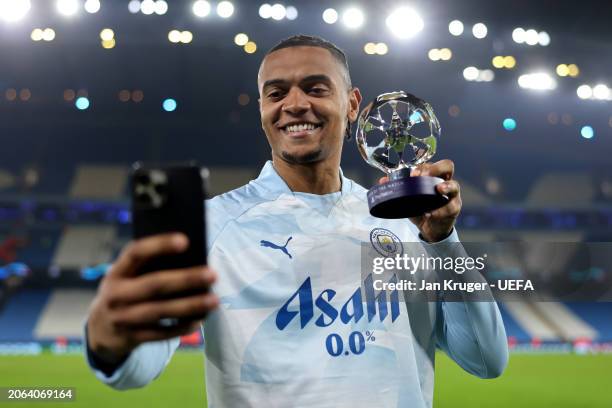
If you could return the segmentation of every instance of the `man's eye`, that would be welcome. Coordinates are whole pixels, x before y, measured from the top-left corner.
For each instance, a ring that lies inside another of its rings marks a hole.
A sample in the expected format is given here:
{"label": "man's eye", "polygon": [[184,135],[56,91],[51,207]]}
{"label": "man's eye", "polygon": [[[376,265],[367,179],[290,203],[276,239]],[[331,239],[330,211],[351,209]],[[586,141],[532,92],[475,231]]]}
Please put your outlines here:
{"label": "man's eye", "polygon": [[326,92],[326,89],[324,88],[311,88],[310,91],[311,93],[320,94]]}
{"label": "man's eye", "polygon": [[277,99],[275,98],[280,98],[282,95],[280,91],[273,91],[268,94],[268,98]]}

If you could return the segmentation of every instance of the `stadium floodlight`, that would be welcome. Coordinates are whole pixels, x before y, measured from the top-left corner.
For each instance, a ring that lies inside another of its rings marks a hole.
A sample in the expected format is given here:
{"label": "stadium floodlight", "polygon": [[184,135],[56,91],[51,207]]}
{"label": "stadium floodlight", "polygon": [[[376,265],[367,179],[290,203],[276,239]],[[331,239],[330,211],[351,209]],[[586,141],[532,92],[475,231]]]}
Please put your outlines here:
{"label": "stadium floodlight", "polygon": [[375,46],[375,50],[376,54],[381,55],[386,55],[388,52],[388,46],[384,43],[380,42],[382,43],[377,43]]}
{"label": "stadium floodlight", "polygon": [[419,14],[413,9],[409,7],[400,7],[392,12],[386,19],[386,24],[393,34],[399,38],[404,39],[412,38],[423,29],[424,23]]}
{"label": "stadium floodlight", "polygon": [[551,39],[548,33],[544,31],[543,31],[538,34],[538,41],[541,46],[548,46],[550,43]]}
{"label": "stadium floodlight", "polygon": [[168,40],[172,43],[176,43],[180,42],[182,37],[182,33],[180,31],[176,30],[171,30],[168,34]]}
{"label": "stadium floodlight", "polygon": [[583,126],[581,129],[581,136],[586,139],[590,139],[594,137],[595,133],[593,128],[590,126]]}
{"label": "stadium floodlight", "polygon": [[325,23],[330,24],[334,24],[337,22],[338,18],[338,14],[336,10],[332,8],[329,8],[323,11],[322,17]]}
{"label": "stadium floodlight", "polygon": [[143,0],[141,3],[140,8],[141,12],[146,15],[150,15],[154,13],[155,11],[155,1],[153,0]]}
{"label": "stadium floodlight", "polygon": [[56,6],[59,13],[65,16],[71,16],[77,13],[79,7],[79,3],[78,0],[57,0]]}
{"label": "stadium floodlight", "polygon": [[478,23],[473,26],[472,31],[474,37],[478,39],[482,39],[486,37],[488,32],[487,26],[483,23]]}
{"label": "stadium floodlight", "polygon": [[248,35],[243,33],[238,33],[234,38],[234,43],[237,45],[242,47],[243,46],[249,41]]}
{"label": "stadium floodlight", "polygon": [[80,110],[85,110],[89,108],[90,104],[90,102],[88,98],[86,97],[78,97],[75,102],[75,106]]}
{"label": "stadium floodlight", "polygon": [[476,79],[476,81],[486,82],[490,82],[494,80],[495,75],[493,71],[489,69],[484,69],[486,70],[480,70]]}
{"label": "stadium floodlight", "polygon": [[470,81],[474,81],[478,78],[479,72],[479,71],[476,67],[472,66],[468,67],[463,70],[463,75],[466,80]]}
{"label": "stadium floodlight", "polygon": [[166,1],[162,0],[159,0],[155,2],[155,8],[154,6],[155,12],[156,14],[161,15],[165,15],[168,10],[168,4]]}
{"label": "stadium floodlight", "polygon": [[610,89],[604,84],[597,84],[593,89],[593,97],[600,100],[607,100],[610,96]]}
{"label": "stadium floodlight", "polygon": [[492,64],[495,68],[500,69],[505,67],[505,63],[504,58],[503,56],[495,56],[492,60]]}
{"label": "stadium floodlight", "polygon": [[580,73],[580,69],[579,68],[576,64],[569,64],[568,67],[569,72],[569,76],[573,77],[577,77]]}
{"label": "stadium floodlight", "polygon": [[187,44],[193,41],[193,34],[189,31],[182,31],[180,34],[180,42]]}
{"label": "stadium floodlight", "polygon": [[264,19],[268,19],[272,17],[272,7],[270,4],[266,3],[265,3],[261,5],[259,9],[259,13],[260,17]]}
{"label": "stadium floodlight", "polygon": [[518,79],[518,83],[521,88],[543,91],[548,90],[552,90],[556,88],[557,84],[555,80],[552,76],[547,73],[542,72],[538,73],[527,74],[521,75]]}
{"label": "stadium floodlight", "polygon": [[243,48],[246,53],[248,54],[252,54],[256,52],[257,48],[256,42],[250,41],[246,43]]}
{"label": "stadium floodlight", "polygon": [[31,7],[30,0],[0,0],[0,19],[1,19],[7,22],[15,22],[21,20],[29,11]]}
{"label": "stadium floodlight", "polygon": [[[480,70],[474,66],[470,66],[463,70],[463,74],[464,78],[468,81],[485,82],[490,82],[494,80],[495,76],[494,72],[489,69]],[[438,55],[439,59],[442,60],[441,55]]]}
{"label": "stadium floodlight", "polygon": [[564,64],[559,64],[556,68],[556,72],[558,76],[565,77],[569,75],[569,69],[568,65]]}
{"label": "stadium floodlight", "polygon": [[372,55],[376,53],[376,44],[371,42],[369,42],[364,45],[364,52],[369,55]]}
{"label": "stadium floodlight", "polygon": [[20,90],[19,95],[20,100],[25,101],[26,101],[30,100],[31,96],[31,91],[27,88],[25,88]]}
{"label": "stadium floodlight", "polygon": [[512,131],[516,129],[517,124],[515,119],[513,118],[505,118],[502,123],[503,126],[505,130],[510,131]]}
{"label": "stadium floodlight", "polygon": [[449,32],[454,36],[460,36],[464,31],[464,24],[459,20],[454,20],[449,23]]}
{"label": "stadium floodlight", "polygon": [[56,35],[54,30],[50,28],[45,28],[44,30],[39,28],[37,28],[32,31],[31,35],[31,39],[34,41],[39,41],[43,40],[48,42],[54,40]]}
{"label": "stadium floodlight", "polygon": [[278,21],[283,19],[286,15],[286,11],[285,7],[281,4],[276,4],[272,5],[271,10],[271,18]]}
{"label": "stadium floodlight", "polygon": [[521,88],[529,88],[530,86],[530,82],[529,75],[525,74],[526,75],[521,75],[518,79],[518,83]]}
{"label": "stadium floodlight", "polygon": [[289,20],[294,20],[298,17],[298,13],[297,9],[293,6],[289,6],[287,7],[286,8],[286,18]]}
{"label": "stadium floodlight", "polygon": [[447,61],[451,59],[452,57],[452,51],[448,48],[443,48],[439,50],[439,56],[440,60],[445,61]]}
{"label": "stadium floodlight", "polygon": [[538,44],[539,40],[539,35],[537,31],[533,29],[530,29],[525,32],[525,43],[532,46]]}
{"label": "stadium floodlight", "polygon": [[139,12],[141,7],[140,1],[138,0],[131,0],[128,4],[128,9],[130,13],[135,14]]}
{"label": "stadium floodlight", "polygon": [[103,41],[109,41],[113,39],[114,39],[114,32],[113,30],[109,28],[104,28],[106,29],[101,30],[100,35],[100,39]]}
{"label": "stadium floodlight", "polygon": [[342,20],[346,27],[350,29],[357,29],[363,25],[365,19],[364,14],[360,9],[355,7],[351,7],[344,12],[342,16]]}
{"label": "stadium floodlight", "polygon": [[591,87],[589,85],[583,84],[578,87],[576,93],[577,91],[577,96],[581,99],[590,99],[593,95],[593,91]]}
{"label": "stadium floodlight", "polygon": [[526,33],[524,29],[520,27],[513,29],[512,35],[513,41],[519,44],[521,44],[525,42],[526,37]]}
{"label": "stadium floodlight", "polygon": [[198,0],[193,3],[192,10],[195,16],[202,18],[207,16],[210,14],[211,10],[211,6],[209,2],[205,0]]}
{"label": "stadium floodlight", "polygon": [[217,6],[216,10],[218,15],[223,18],[228,18],[232,16],[234,12],[234,5],[229,1],[221,1]]}
{"label": "stadium floodlight", "polygon": [[500,69],[504,68],[511,69],[515,67],[516,65],[516,59],[512,56],[498,56],[500,55],[496,56],[492,59],[492,64],[495,68]]}
{"label": "stadium floodlight", "polygon": [[31,39],[36,42],[43,40],[43,30],[39,28],[35,28],[31,33]]}
{"label": "stadium floodlight", "polygon": [[177,107],[177,101],[171,98],[168,98],[163,101],[162,106],[165,111],[170,112],[174,111]]}
{"label": "stadium floodlight", "polygon": [[43,40],[46,41],[52,41],[54,40],[56,35],[54,30],[50,28],[45,28],[43,31]]}
{"label": "stadium floodlight", "polygon": [[115,47],[116,43],[115,39],[114,38],[112,39],[107,41],[103,40],[101,42],[102,47],[105,49],[112,49]]}
{"label": "stadium floodlight", "polygon": [[99,0],[87,0],[84,5],[84,7],[85,11],[91,14],[97,13],[100,9],[101,5]]}

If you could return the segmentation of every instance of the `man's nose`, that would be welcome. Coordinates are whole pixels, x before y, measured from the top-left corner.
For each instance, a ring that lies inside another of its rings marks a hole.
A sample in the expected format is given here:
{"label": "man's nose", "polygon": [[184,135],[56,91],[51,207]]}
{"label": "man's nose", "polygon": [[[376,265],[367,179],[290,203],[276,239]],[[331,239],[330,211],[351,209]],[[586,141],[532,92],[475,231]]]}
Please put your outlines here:
{"label": "man's nose", "polygon": [[300,89],[292,88],[284,100],[282,111],[289,113],[294,115],[303,113],[310,108],[310,103],[307,97],[304,92]]}

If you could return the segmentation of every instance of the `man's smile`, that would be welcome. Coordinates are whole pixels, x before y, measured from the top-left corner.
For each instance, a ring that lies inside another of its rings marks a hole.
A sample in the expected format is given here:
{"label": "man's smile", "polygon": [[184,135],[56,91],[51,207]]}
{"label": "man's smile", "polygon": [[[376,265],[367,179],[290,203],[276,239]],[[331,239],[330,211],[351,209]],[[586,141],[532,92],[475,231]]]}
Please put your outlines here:
{"label": "man's smile", "polygon": [[320,123],[301,121],[299,122],[292,122],[280,127],[279,128],[283,136],[287,136],[293,138],[301,138],[310,136],[314,135],[322,129],[323,125]]}

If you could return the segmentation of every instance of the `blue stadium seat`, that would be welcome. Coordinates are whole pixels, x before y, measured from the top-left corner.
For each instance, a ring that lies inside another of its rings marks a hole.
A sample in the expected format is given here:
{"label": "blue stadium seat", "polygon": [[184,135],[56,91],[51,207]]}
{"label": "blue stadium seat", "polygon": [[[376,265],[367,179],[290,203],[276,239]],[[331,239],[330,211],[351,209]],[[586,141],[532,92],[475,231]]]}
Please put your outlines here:
{"label": "blue stadium seat", "polygon": [[508,337],[514,337],[519,343],[526,342],[530,342],[531,338],[512,317],[505,309],[502,303],[498,303],[500,310],[501,315],[505,325],[506,333]]}
{"label": "blue stadium seat", "polygon": [[17,292],[10,298],[2,311],[0,311],[0,341],[30,341],[34,339],[34,328],[43,309],[47,303],[51,291],[44,289],[25,289]]}
{"label": "blue stadium seat", "polygon": [[607,341],[612,341],[612,303],[608,302],[566,302],[566,306],[592,326],[598,331],[598,338],[596,339],[598,342]]}

